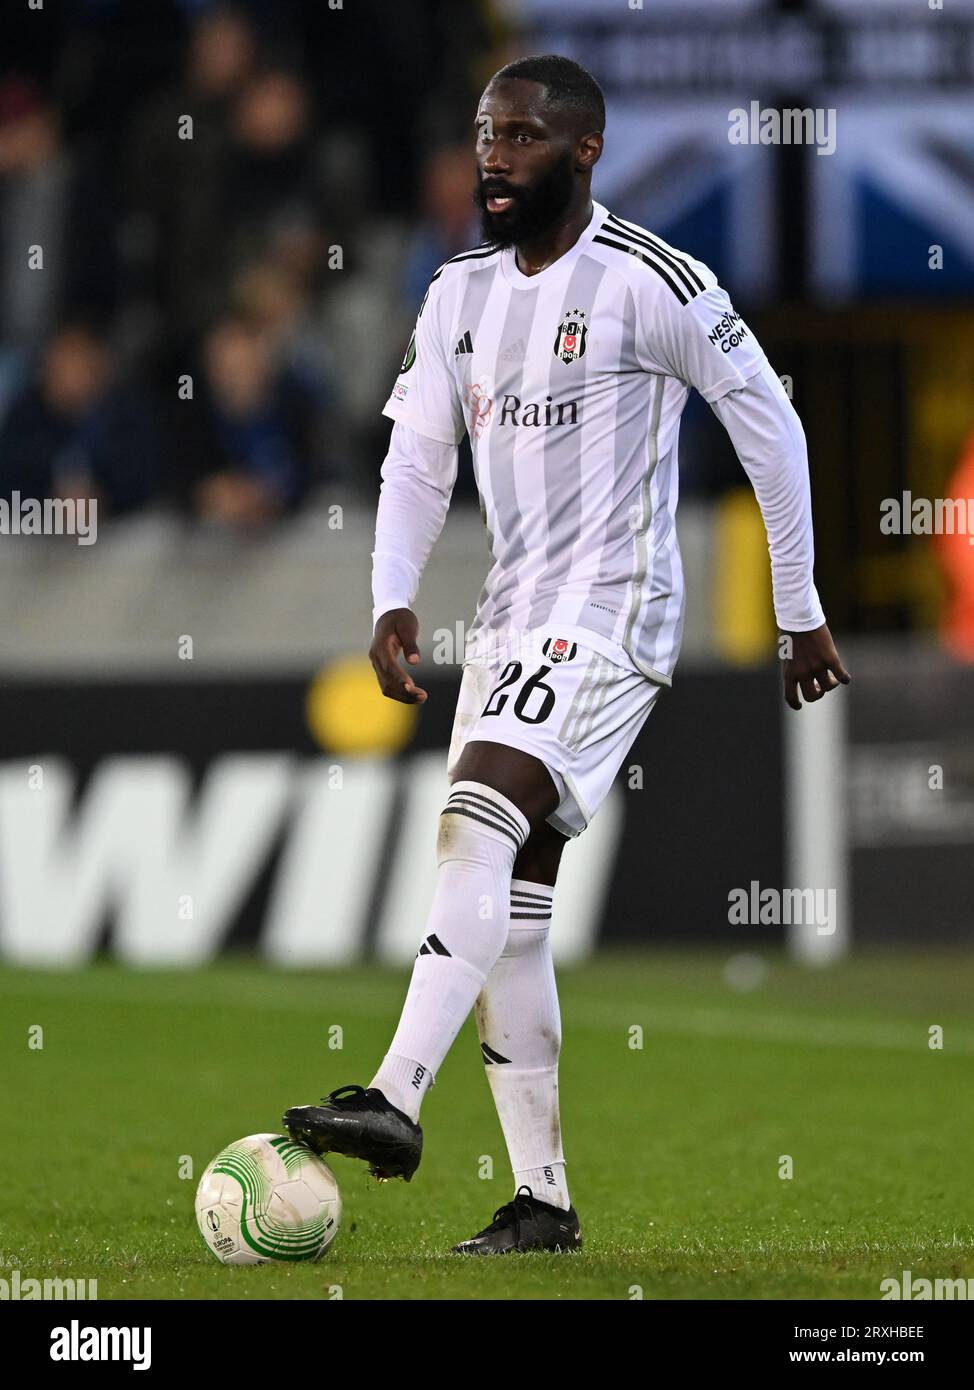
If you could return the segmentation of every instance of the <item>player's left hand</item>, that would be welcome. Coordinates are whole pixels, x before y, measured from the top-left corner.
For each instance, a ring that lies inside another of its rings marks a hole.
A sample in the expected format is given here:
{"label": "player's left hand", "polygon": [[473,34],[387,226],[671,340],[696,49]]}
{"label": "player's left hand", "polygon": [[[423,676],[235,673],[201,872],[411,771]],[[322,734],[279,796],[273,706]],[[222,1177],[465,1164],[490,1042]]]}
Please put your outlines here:
{"label": "player's left hand", "polygon": [[842,664],[827,625],[823,625],[813,631],[786,633],[791,643],[791,655],[783,661],[784,699],[792,709],[800,710],[802,705],[798,695],[799,688],[806,702],[815,702],[840,685],[850,684],[851,677]]}

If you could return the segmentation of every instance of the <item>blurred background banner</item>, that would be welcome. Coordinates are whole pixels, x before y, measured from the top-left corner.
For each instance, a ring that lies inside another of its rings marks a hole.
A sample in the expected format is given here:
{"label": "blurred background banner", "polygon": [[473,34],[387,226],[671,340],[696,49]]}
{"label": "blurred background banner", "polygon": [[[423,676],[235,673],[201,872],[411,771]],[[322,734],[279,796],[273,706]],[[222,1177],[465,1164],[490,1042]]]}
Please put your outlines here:
{"label": "blurred background banner", "polygon": [[[832,300],[887,294],[950,297],[970,292],[974,263],[974,101],[972,80],[966,97],[931,92],[902,94],[897,101],[844,100],[839,92],[826,93],[825,104],[842,110],[842,138],[829,165],[813,163],[810,199],[811,282],[818,294]],[[942,270],[931,285],[930,259],[911,254],[911,248],[924,243],[942,248]],[[967,44],[974,53],[974,29]]]}
{"label": "blurred background banner", "polygon": [[[450,516],[420,592],[421,647],[432,700],[420,714],[381,701],[369,669],[371,527],[390,423],[380,415],[432,272],[480,238],[472,203],[474,110],[488,76],[515,55],[552,50],[580,59],[605,87],[609,119],[595,196],[712,266],[761,341],[801,416],[809,440],[820,595],[855,681],[834,718],[806,709],[800,734],[782,706],[764,527],[741,470],[714,415],[693,395],[682,424],[680,534],[688,585],[687,639],[676,680],[627,760],[614,797],[567,857],[555,935],[563,961],[611,943],[789,944],[801,959],[826,960],[865,944],[971,941],[962,870],[974,839],[974,545],[974,336],[974,1],[710,0],[609,5],[592,0],[210,3],[205,0],[76,0],[4,16],[0,99],[0,956],[54,965],[84,962],[103,948],[129,961],[190,964],[234,948],[293,964],[409,959],[416,947],[394,904],[428,896],[462,639],[487,567],[487,545],[465,448]],[[91,534],[37,534],[13,521],[25,500],[94,508]],[[766,113],[808,112],[807,142],[762,141]],[[806,921],[789,920],[788,892],[809,890]],[[811,803],[827,766],[830,796],[817,816]]]}
{"label": "blurred background banner", "polygon": [[[273,962],[295,966],[345,965],[367,958],[404,965],[415,955],[415,920],[401,905],[431,895],[436,864],[429,837],[446,792],[445,760],[459,679],[435,673],[422,715],[372,695],[372,674],[356,660],[334,662],[310,682],[295,678],[6,680],[0,696],[6,755],[0,770],[0,942],[7,961],[33,965],[83,964],[102,950],[131,965],[194,965],[229,951],[254,950]],[[662,701],[626,759],[614,795],[583,836],[565,851],[555,955],[567,964],[604,945],[762,949],[787,943],[804,959],[830,958],[857,945],[959,945],[971,939],[966,867],[974,834],[974,674],[938,657],[917,660],[905,690],[895,660],[876,658],[857,668],[847,719],[812,706],[783,730],[777,689],[764,670],[691,670]],[[796,788],[812,797],[807,821],[796,803]],[[813,889],[814,897],[788,898],[794,884]],[[815,773],[828,771],[824,795]]]}
{"label": "blurred background banner", "polygon": [[[0,693],[0,718],[8,731],[6,759],[0,771],[0,929],[6,957],[27,964],[83,963],[103,947],[130,964],[198,964],[225,950],[254,947],[274,961],[294,965],[348,964],[366,956],[403,964],[415,956],[415,920],[401,905],[431,895],[436,864],[430,837],[447,790],[446,755],[459,681],[455,675],[434,675],[423,714],[372,695],[373,675],[356,662],[337,662],[309,683],[292,679],[9,681]],[[688,676],[678,700],[666,699],[627,760],[615,795],[565,857],[556,951],[562,961],[578,960],[599,944],[773,942],[781,939],[781,924],[728,924],[728,897],[745,862],[754,878],[781,889],[781,757],[775,690],[761,673]],[[385,752],[355,752],[369,738]],[[701,856],[700,826],[706,825],[707,852]],[[710,776],[686,775],[705,762]]]}

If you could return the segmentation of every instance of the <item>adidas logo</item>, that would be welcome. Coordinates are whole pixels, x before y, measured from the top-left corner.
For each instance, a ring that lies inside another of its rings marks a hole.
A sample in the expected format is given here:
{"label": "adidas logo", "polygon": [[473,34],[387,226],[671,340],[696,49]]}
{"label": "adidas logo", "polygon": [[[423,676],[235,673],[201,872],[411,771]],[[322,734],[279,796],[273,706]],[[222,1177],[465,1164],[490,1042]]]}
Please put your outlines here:
{"label": "adidas logo", "polygon": [[519,339],[500,353],[500,360],[510,362],[521,362],[525,360],[527,355],[526,346],[523,339]]}
{"label": "adidas logo", "polygon": [[457,356],[464,354],[471,354],[473,350],[470,332],[466,331],[456,345],[454,355]]}
{"label": "adidas logo", "polygon": [[448,950],[434,933],[430,933],[423,942],[418,952],[418,956],[433,954],[450,957],[452,953]]}

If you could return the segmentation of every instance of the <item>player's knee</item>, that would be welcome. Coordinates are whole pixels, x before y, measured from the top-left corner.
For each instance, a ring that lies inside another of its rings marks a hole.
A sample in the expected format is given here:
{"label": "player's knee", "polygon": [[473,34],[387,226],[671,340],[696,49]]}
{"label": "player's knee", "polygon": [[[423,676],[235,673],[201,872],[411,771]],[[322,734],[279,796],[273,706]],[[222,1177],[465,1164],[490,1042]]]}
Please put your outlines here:
{"label": "player's knee", "polygon": [[437,864],[455,860],[494,862],[499,855],[513,863],[529,832],[529,824],[516,805],[501,793],[483,783],[463,781],[454,784],[445,807],[440,815],[437,843]]}
{"label": "player's knee", "polygon": [[516,857],[513,877],[552,886],[556,883],[562,852],[568,841],[567,836],[546,821],[532,827],[531,833]]}

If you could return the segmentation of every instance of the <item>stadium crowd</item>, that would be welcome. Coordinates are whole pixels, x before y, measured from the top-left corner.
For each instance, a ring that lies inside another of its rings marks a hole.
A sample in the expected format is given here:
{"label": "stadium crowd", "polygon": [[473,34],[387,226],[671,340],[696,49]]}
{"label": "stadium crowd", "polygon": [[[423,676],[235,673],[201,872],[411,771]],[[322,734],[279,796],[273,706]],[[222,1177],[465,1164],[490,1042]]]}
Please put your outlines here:
{"label": "stadium crowd", "polygon": [[77,0],[47,20],[43,41],[27,10],[0,65],[0,496],[96,496],[107,518],[161,505],[219,526],[257,528],[300,508],[324,486],[372,498],[389,426],[379,414],[430,275],[441,261],[479,239],[471,196],[470,112],[486,77],[506,56],[488,6],[425,0],[357,0],[354,5],[169,0]]}

